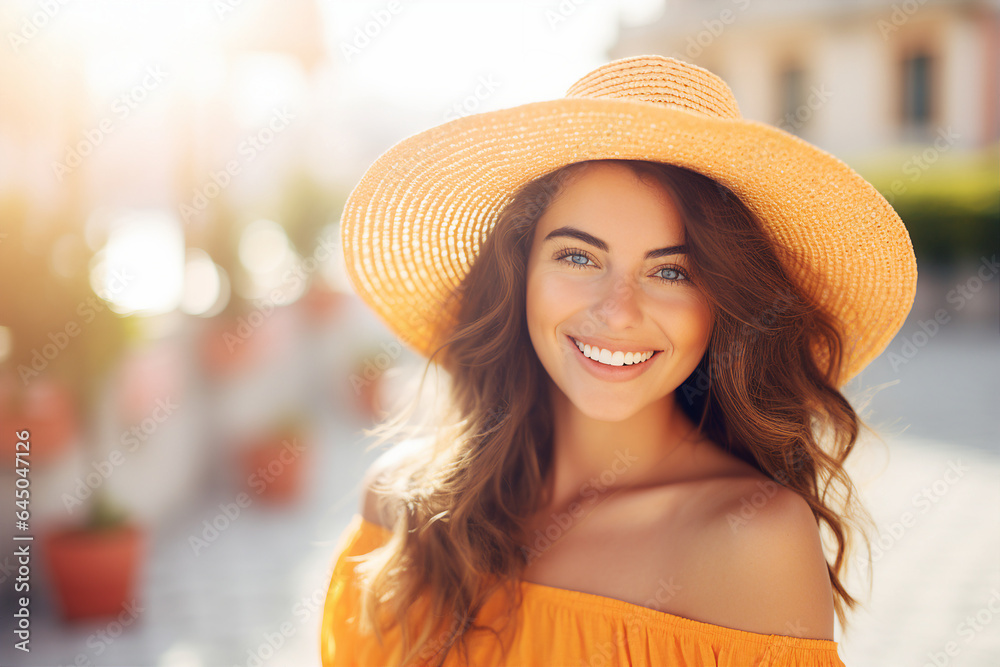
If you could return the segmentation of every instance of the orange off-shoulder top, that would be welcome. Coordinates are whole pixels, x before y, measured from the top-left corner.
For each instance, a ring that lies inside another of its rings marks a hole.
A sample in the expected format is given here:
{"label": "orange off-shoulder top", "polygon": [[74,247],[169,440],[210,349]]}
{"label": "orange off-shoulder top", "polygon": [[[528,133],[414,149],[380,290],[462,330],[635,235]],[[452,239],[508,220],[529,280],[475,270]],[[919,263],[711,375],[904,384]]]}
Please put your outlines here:
{"label": "orange off-shoulder top", "polygon": [[[480,632],[469,638],[467,662],[455,646],[448,653],[444,664],[449,667],[465,664],[481,667],[497,665],[582,666],[692,666],[715,665],[727,667],[844,667],[835,641],[750,632],[701,622],[613,598],[521,581],[522,604],[502,636],[511,637],[505,656],[496,635]],[[321,657],[323,667],[362,665],[368,667],[398,663],[401,651],[398,628],[386,635],[384,648],[373,635],[360,635],[355,627],[360,595],[350,557],[365,554],[383,544],[392,533],[356,513],[340,538],[321,624]],[[497,595],[487,601],[475,619],[475,624],[503,628],[506,596]]]}

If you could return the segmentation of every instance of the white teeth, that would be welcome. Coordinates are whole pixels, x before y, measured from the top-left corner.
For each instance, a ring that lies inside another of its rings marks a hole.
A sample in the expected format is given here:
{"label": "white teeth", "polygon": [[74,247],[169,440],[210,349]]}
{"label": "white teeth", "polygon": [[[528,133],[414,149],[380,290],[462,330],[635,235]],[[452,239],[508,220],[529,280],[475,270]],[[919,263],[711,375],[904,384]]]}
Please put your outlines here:
{"label": "white teeth", "polygon": [[632,365],[643,362],[649,359],[655,353],[652,351],[637,353],[617,351],[613,352],[609,350],[601,348],[593,347],[588,344],[583,344],[574,340],[577,346],[586,357],[607,365],[617,366],[628,365]]}

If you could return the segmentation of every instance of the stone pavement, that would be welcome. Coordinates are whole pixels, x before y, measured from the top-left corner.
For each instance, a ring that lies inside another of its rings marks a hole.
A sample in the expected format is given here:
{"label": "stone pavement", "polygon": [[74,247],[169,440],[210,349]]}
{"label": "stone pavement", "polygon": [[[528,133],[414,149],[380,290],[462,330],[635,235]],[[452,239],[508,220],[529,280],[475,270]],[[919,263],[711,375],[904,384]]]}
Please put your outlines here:
{"label": "stone pavement", "polygon": [[866,441],[848,467],[879,530],[872,540],[873,575],[870,602],[866,593],[869,581],[864,560],[856,558],[850,570],[848,590],[868,604],[854,615],[846,637],[838,637],[841,657],[849,667],[893,665],[920,667],[986,667],[1000,664],[1000,458],[976,450],[935,441],[898,438],[888,442],[888,449],[879,442]]}

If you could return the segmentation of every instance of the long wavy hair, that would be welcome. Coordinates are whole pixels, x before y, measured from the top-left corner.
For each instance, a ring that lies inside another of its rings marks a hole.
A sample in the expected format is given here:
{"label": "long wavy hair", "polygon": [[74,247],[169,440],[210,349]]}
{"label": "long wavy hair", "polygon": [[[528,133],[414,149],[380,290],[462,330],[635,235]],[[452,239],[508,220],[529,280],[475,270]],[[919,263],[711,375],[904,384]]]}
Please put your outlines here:
{"label": "long wavy hair", "polygon": [[[392,535],[383,546],[359,558],[355,570],[363,583],[359,631],[373,633],[381,643],[392,626],[400,629],[402,663],[441,664],[453,645],[467,657],[467,639],[476,631],[499,632],[473,623],[484,602],[501,588],[511,596],[507,623],[521,601],[517,580],[529,560],[525,521],[541,504],[545,479],[552,463],[552,425],[546,373],[529,338],[526,321],[526,269],[536,223],[566,183],[591,161],[571,164],[527,183],[507,201],[454,299],[460,299],[458,324],[434,345],[414,400],[365,434],[378,436],[372,448],[394,439],[397,462],[371,485]],[[797,492],[808,502],[821,529],[824,525],[834,542],[835,558],[828,564],[837,619],[846,630],[845,606],[853,609],[858,603],[841,584],[856,532],[863,538],[870,560],[871,546],[862,524],[874,526],[843,466],[865,424],[835,385],[845,358],[845,342],[834,318],[818,306],[790,279],[787,267],[805,263],[771,240],[754,214],[729,189],[699,173],[678,166],[642,161],[610,160],[627,166],[644,182],[660,185],[670,194],[683,218],[693,279],[710,302],[715,322],[707,350],[694,372],[676,389],[675,400],[703,434],[777,483]],[[431,364],[445,372],[442,397],[417,426],[412,424]],[[412,613],[420,600],[426,613]]]}

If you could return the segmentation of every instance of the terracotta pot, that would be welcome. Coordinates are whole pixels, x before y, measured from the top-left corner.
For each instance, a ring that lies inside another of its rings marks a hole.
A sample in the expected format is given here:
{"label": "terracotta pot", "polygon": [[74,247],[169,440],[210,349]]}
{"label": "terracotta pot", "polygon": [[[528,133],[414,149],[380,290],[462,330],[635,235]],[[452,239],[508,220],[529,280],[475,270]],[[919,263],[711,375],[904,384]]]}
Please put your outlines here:
{"label": "terracotta pot", "polygon": [[259,359],[262,350],[259,344],[259,337],[242,335],[243,331],[236,320],[222,319],[208,324],[204,330],[201,340],[201,358],[206,368],[213,374],[219,376],[228,374],[252,364]]}
{"label": "terracotta pot", "polygon": [[137,572],[144,548],[144,531],[136,525],[128,524],[119,527],[103,530],[66,529],[47,534],[45,544],[45,554],[55,594],[63,616],[67,620],[72,620],[120,615],[136,597]]}
{"label": "terracotta pot", "polygon": [[292,503],[301,497],[304,478],[304,467],[303,463],[306,453],[296,448],[296,444],[300,447],[304,444],[300,436],[271,436],[259,440],[241,452],[243,468],[247,485],[247,492],[253,498],[280,504]]}
{"label": "terracotta pot", "polygon": [[333,289],[319,281],[314,280],[299,302],[304,310],[314,321],[337,316],[350,300],[350,295]]}
{"label": "terracotta pot", "polygon": [[252,310],[234,317],[222,317],[209,323],[204,330],[201,345],[202,360],[210,371],[217,375],[226,375],[261,363],[295,344],[295,329],[293,309],[283,306],[270,305]]}
{"label": "terracotta pot", "polygon": [[60,382],[40,377],[30,383],[21,406],[15,410],[13,404],[13,389],[10,383],[17,380],[7,375],[0,384],[0,432],[10,435],[5,438],[4,466],[10,468],[14,466],[16,437],[14,433],[24,430],[29,431],[29,447],[28,452],[31,465],[43,466],[59,460],[69,452],[70,446],[78,436],[79,426],[76,401],[71,391]]}

